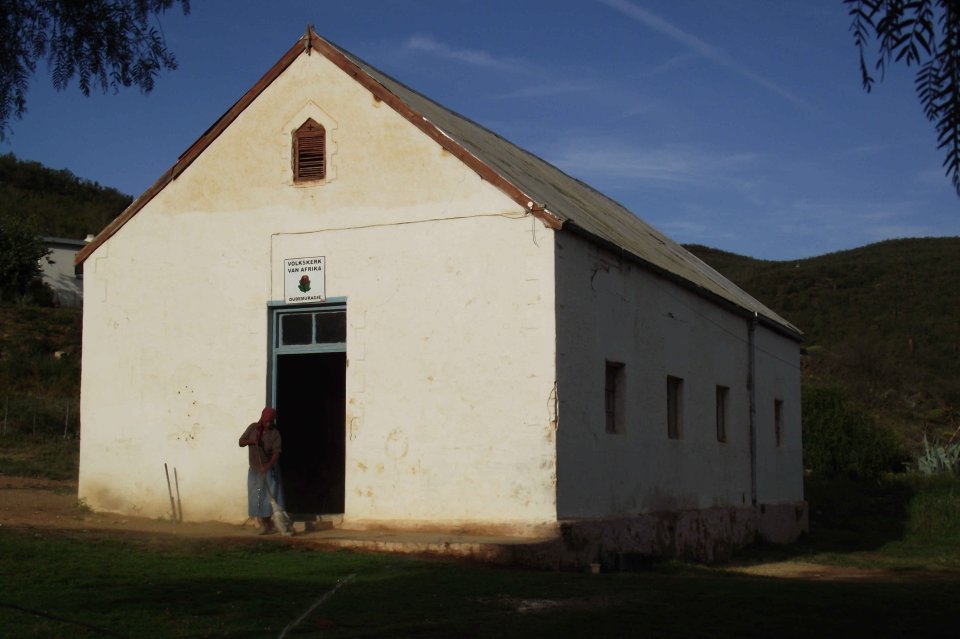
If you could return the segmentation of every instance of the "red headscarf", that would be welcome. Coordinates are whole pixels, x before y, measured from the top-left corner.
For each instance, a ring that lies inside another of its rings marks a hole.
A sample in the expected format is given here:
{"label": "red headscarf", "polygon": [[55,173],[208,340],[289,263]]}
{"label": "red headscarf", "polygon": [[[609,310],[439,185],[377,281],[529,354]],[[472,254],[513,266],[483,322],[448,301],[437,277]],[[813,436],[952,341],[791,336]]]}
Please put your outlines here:
{"label": "red headscarf", "polygon": [[259,423],[262,426],[271,421],[275,420],[277,415],[276,410],[270,407],[265,407],[262,412]]}

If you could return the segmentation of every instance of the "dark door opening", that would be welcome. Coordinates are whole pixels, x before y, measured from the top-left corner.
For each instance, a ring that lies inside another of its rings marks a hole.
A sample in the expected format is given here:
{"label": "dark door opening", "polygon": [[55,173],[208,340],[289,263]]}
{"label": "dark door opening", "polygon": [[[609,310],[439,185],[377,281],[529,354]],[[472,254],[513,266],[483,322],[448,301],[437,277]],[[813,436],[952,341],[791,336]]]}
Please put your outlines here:
{"label": "dark door opening", "polygon": [[278,412],[278,428],[282,436],[281,469],[287,510],[293,517],[323,514],[339,514],[344,512],[345,458],[345,376],[346,354],[342,352],[277,355],[276,408]]}

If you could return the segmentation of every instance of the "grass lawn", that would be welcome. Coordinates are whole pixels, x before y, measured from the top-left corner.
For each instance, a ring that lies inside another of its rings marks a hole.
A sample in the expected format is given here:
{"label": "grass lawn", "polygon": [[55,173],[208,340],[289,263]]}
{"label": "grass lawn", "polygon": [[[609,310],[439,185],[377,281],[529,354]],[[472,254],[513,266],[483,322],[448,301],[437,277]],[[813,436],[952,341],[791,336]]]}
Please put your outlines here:
{"label": "grass lawn", "polygon": [[678,563],[664,564],[649,572],[600,574],[538,572],[488,568],[452,563],[347,552],[320,552],[255,540],[234,543],[120,538],[86,533],[56,534],[0,530],[0,626],[7,637],[276,637],[316,604],[315,608],[285,634],[289,637],[770,637],[951,636],[957,625],[956,604],[960,599],[958,573],[852,583],[763,578]]}
{"label": "grass lawn", "polygon": [[[481,567],[457,563],[349,552],[326,552],[259,539],[199,540],[141,534],[0,527],[0,636],[83,639],[95,637],[166,638],[233,637],[502,638],[519,637],[944,637],[957,634],[960,593],[960,479],[899,476],[871,482],[809,478],[805,488],[811,511],[811,535],[792,546],[752,548],[727,566],[702,566],[673,562],[658,564],[648,572],[599,574],[542,572]],[[69,441],[34,442],[21,438],[0,442],[0,472],[71,476],[76,463]],[[741,567],[778,561],[800,561],[818,566],[869,569],[840,578],[790,579],[744,574]]]}

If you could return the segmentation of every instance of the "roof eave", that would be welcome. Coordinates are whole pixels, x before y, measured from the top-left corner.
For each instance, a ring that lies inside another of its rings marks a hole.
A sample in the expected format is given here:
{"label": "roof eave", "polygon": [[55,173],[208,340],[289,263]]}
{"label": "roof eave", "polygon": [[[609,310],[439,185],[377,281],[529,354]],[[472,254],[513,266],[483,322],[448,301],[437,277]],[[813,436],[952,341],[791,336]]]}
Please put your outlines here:
{"label": "roof eave", "polygon": [[109,224],[82,250],[76,256],[75,263],[80,264],[91,254],[118,231],[166,186],[175,179],[249,106],[304,50],[301,39],[274,65],[226,112],[210,127],[180,156],[175,164],[169,169],[115,219]]}

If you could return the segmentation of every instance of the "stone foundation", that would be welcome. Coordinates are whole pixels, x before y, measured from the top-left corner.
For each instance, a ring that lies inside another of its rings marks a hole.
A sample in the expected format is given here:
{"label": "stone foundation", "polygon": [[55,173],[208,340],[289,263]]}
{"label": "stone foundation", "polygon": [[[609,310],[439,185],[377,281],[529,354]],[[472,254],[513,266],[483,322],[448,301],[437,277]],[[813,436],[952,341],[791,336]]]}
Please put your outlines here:
{"label": "stone foundation", "polygon": [[309,542],[321,546],[404,554],[450,556],[481,563],[554,570],[582,570],[598,568],[603,571],[638,570],[649,566],[657,559],[679,558],[711,563],[726,560],[736,551],[758,541],[780,544],[792,543],[808,529],[808,509],[805,501],[737,508],[733,507],[643,514],[630,517],[582,520],[561,520],[550,525],[522,526],[445,526],[408,522],[396,522],[390,527],[381,522],[361,528],[347,525],[328,525],[311,529]]}
{"label": "stone foundation", "polygon": [[545,543],[513,547],[513,564],[565,570],[580,570],[597,563],[605,570],[635,569],[658,558],[679,558],[711,563],[728,559],[734,552],[759,540],[780,544],[791,543],[809,529],[807,503],[802,501],[793,503],[767,504],[744,508],[717,508],[676,512],[651,513],[624,518],[561,521],[558,538]]}

